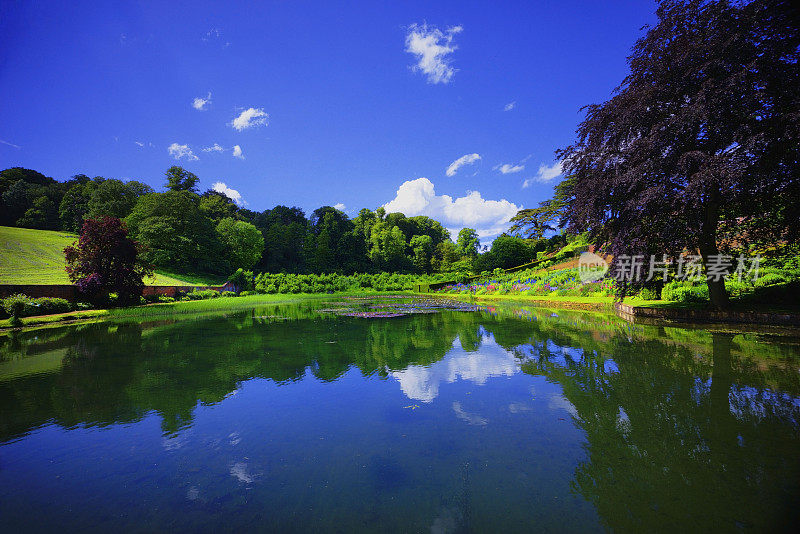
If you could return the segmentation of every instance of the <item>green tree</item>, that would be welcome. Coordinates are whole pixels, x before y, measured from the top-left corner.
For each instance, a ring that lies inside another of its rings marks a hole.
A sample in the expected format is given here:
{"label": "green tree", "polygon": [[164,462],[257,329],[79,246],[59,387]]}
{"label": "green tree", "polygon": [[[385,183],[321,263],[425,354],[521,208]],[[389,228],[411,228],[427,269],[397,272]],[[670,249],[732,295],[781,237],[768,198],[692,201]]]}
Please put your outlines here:
{"label": "green tree", "polygon": [[278,205],[257,215],[254,219],[254,224],[261,231],[265,241],[265,250],[257,266],[260,271],[273,273],[284,272],[306,272],[306,240],[309,233],[309,224],[302,209]]}
{"label": "green tree", "polygon": [[200,197],[200,208],[210,219],[216,223],[225,218],[234,217],[237,211],[237,207],[233,200],[221,193],[212,190],[208,190]]}
{"label": "green tree", "polygon": [[70,185],[63,196],[59,204],[58,213],[62,228],[76,233],[80,231],[84,220],[89,211],[89,201],[98,183],[84,175],[76,175],[69,183]]}
{"label": "green tree", "polygon": [[554,231],[563,226],[566,220],[567,210],[575,181],[575,177],[568,177],[555,185],[553,198],[540,202],[538,208],[522,209],[510,220],[513,224],[508,233],[527,239],[542,239],[546,231]]}
{"label": "green tree", "polygon": [[145,248],[143,255],[146,261],[158,267],[185,272],[201,272],[224,273],[229,267],[213,223],[199,208],[199,196],[187,191],[168,191],[164,193],[150,193],[139,198],[133,210],[126,220],[132,236],[138,240]]}
{"label": "green tree", "polygon": [[459,254],[470,258],[474,258],[477,256],[480,243],[476,230],[469,228],[464,228],[459,231],[456,243]]}
{"label": "green tree", "polygon": [[136,193],[138,187],[131,188],[125,183],[116,179],[109,179],[103,181],[96,186],[88,202],[88,218],[98,218],[105,216],[120,218],[125,218],[131,211],[136,203],[138,197]]}
{"label": "green tree", "polygon": [[58,220],[56,206],[47,196],[39,196],[34,200],[32,205],[17,222],[17,225],[22,227],[40,229],[52,229],[56,228]]}
{"label": "green tree", "polygon": [[165,173],[167,179],[166,188],[172,191],[185,191],[196,192],[196,188],[199,178],[194,174],[178,166],[172,166]]}
{"label": "green tree", "polygon": [[233,218],[224,218],[217,224],[216,229],[224,248],[224,253],[234,268],[250,269],[258,262],[264,249],[264,238],[258,228],[247,222],[234,220]]}
{"label": "green tree", "polygon": [[410,244],[413,254],[413,263],[416,269],[420,272],[429,272],[431,269],[431,261],[434,249],[433,240],[429,235],[416,235],[411,238]]}

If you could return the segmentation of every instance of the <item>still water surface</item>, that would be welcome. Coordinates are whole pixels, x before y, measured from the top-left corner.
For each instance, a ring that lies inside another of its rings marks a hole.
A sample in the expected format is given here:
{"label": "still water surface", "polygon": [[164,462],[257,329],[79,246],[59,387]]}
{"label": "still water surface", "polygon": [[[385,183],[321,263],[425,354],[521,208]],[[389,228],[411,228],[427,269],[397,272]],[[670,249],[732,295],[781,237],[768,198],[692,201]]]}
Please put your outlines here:
{"label": "still water surface", "polygon": [[796,338],[631,325],[606,314],[509,307],[372,319],[318,313],[324,301],[275,305],[245,312],[146,322],[107,322],[34,330],[0,337],[0,528],[4,531],[231,531],[235,530],[340,532],[705,531],[792,531],[800,522],[800,349]]}

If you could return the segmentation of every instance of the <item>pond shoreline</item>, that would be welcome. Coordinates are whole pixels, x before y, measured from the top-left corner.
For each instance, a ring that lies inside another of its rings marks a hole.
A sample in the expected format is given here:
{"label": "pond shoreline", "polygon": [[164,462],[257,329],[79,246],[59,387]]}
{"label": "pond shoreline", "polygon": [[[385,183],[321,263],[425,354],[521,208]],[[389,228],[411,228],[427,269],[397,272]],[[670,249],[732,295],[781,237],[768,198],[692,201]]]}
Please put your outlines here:
{"label": "pond shoreline", "polygon": [[12,327],[9,319],[0,320],[0,332],[54,324],[65,324],[119,318],[180,315],[178,314],[244,309],[261,304],[351,296],[374,297],[393,295],[413,297],[440,298],[482,303],[505,302],[538,306],[550,308],[580,310],[612,313],[632,323],[670,324],[677,323],[700,326],[714,324],[773,326],[780,327],[800,327],[800,314],[779,312],[731,310],[711,310],[696,306],[670,306],[660,301],[651,301],[614,303],[612,297],[560,297],[509,295],[432,295],[428,293],[394,292],[367,293],[354,292],[301,294],[263,294],[240,297],[222,297],[214,299],[168,303],[157,303],[127,308],[82,310],[58,314],[24,317],[21,326]]}

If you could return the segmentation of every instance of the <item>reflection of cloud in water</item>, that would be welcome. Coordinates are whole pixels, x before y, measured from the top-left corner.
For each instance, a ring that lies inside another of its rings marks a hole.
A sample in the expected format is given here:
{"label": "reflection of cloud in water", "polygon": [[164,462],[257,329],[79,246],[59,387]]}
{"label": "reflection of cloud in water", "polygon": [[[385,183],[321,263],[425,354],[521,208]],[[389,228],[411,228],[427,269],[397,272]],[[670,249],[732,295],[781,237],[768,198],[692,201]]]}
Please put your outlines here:
{"label": "reflection of cloud in water", "polygon": [[438,395],[439,386],[441,382],[453,383],[459,378],[472,381],[481,386],[491,377],[514,375],[519,369],[519,362],[513,355],[497,344],[491,336],[483,336],[480,348],[477,352],[464,352],[457,337],[453,346],[443,359],[428,366],[410,366],[404,370],[392,372],[392,376],[398,380],[405,395],[411,399],[431,403]]}
{"label": "reflection of cloud in water", "polygon": [[530,411],[534,408],[524,403],[520,402],[514,402],[509,404],[508,408],[511,413],[520,413]]}
{"label": "reflection of cloud in water", "polygon": [[578,414],[576,409],[572,403],[567,399],[563,396],[558,394],[553,394],[550,398],[548,402],[548,407],[553,410],[562,410],[566,411],[572,415],[577,417]]}
{"label": "reflection of cloud in water", "polygon": [[458,401],[454,401],[452,406],[455,413],[458,418],[463,420],[471,425],[486,425],[489,420],[477,414],[466,412]]}
{"label": "reflection of cloud in water", "polygon": [[241,462],[237,462],[232,465],[230,469],[230,474],[238,480],[243,483],[252,483],[255,479],[255,475],[249,472],[248,473],[248,468],[247,463]]}

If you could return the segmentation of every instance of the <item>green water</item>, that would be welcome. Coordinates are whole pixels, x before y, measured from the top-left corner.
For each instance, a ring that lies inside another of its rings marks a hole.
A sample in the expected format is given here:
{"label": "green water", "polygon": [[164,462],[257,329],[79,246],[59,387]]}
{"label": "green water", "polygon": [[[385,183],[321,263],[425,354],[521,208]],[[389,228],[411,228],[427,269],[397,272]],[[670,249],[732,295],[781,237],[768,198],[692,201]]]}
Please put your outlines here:
{"label": "green water", "polygon": [[269,306],[251,311],[150,322],[108,322],[50,328],[0,336],[0,531],[155,531],[447,532],[614,531],[625,532],[792,531],[800,519],[800,350],[797,338],[709,333],[703,330],[633,326],[609,315],[512,307],[370,319],[317,313],[324,301]]}

